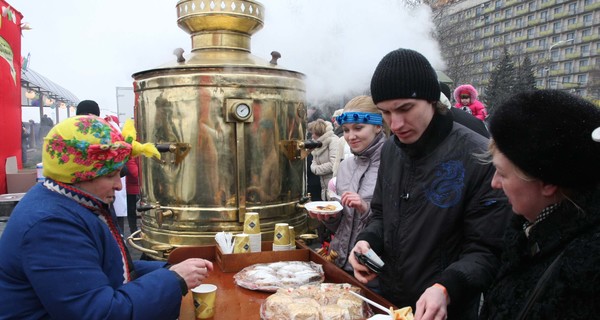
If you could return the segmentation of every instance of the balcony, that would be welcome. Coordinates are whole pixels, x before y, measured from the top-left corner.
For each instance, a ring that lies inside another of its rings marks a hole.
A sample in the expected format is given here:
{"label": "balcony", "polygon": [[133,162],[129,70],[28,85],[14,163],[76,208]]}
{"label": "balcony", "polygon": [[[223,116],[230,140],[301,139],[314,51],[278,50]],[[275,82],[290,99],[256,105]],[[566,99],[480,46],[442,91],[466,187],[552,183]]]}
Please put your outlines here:
{"label": "balcony", "polygon": [[582,42],[587,42],[600,39],[600,35],[596,34],[592,35],[582,37]]}
{"label": "balcony", "polygon": [[505,2],[505,6],[507,6],[507,7],[515,4],[519,2],[518,0],[508,0]]}
{"label": "balcony", "polygon": [[595,68],[591,65],[586,65],[588,66],[580,66],[579,68],[579,72],[588,72],[594,69]]}
{"label": "balcony", "polygon": [[555,14],[553,15],[553,19],[560,19],[565,17],[569,15],[569,13],[567,12],[563,12],[561,13]]}
{"label": "balcony", "polygon": [[516,37],[514,38],[515,42],[519,42],[524,41],[528,39],[528,36],[526,35],[518,37]]}
{"label": "balcony", "polygon": [[600,8],[600,2],[596,2],[598,3],[591,4],[586,6],[584,6],[584,10],[585,12]]}
{"label": "balcony", "polygon": [[542,37],[551,35],[555,33],[553,30],[545,30],[547,31],[543,31],[539,32],[539,36]]}
{"label": "balcony", "polygon": [[567,26],[567,31],[578,29],[584,27],[584,23],[582,22],[578,22],[580,23],[572,24]]}
{"label": "balcony", "polygon": [[575,59],[580,57],[580,54],[578,52],[574,52],[574,53],[565,54],[565,59],[570,60]]}
{"label": "balcony", "polygon": [[534,47],[525,48],[525,52],[529,53],[533,52],[541,50],[540,49],[540,48],[536,46],[532,46]]}
{"label": "balcony", "polygon": [[540,9],[544,9],[549,7],[557,3],[556,2],[555,0],[554,0],[552,0],[545,3],[543,3],[540,5]]}

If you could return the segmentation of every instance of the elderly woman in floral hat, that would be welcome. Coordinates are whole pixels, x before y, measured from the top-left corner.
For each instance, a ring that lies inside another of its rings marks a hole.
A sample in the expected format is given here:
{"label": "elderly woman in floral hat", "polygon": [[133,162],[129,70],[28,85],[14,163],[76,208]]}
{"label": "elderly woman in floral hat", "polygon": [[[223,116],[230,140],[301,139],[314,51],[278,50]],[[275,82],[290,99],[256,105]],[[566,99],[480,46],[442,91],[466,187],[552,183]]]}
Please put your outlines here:
{"label": "elderly woman in floral hat", "polygon": [[178,317],[182,294],[201,283],[213,268],[212,263],[202,259],[192,259],[170,266],[158,261],[132,261],[114,220],[108,209],[108,203],[112,202],[116,191],[121,189],[120,171],[129,159],[142,154],[148,157],[161,157],[154,145],[137,143],[132,121],[126,123],[122,134],[101,118],[91,115],[69,118],[58,124],[45,136],[42,159],[46,181],[36,185],[27,193],[13,211],[0,241],[0,317],[14,319],[174,319]]}

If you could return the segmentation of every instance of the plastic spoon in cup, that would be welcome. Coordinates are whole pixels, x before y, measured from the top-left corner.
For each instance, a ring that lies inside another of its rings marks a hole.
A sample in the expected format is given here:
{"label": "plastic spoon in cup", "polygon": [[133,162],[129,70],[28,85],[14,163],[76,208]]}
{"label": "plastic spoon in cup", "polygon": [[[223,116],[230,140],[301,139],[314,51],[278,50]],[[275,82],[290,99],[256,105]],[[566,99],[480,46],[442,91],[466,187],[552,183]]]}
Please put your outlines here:
{"label": "plastic spoon in cup", "polygon": [[385,308],[385,307],[365,297],[352,291],[347,291],[359,298],[371,305],[385,312],[391,316],[393,316],[392,312],[389,308]]}

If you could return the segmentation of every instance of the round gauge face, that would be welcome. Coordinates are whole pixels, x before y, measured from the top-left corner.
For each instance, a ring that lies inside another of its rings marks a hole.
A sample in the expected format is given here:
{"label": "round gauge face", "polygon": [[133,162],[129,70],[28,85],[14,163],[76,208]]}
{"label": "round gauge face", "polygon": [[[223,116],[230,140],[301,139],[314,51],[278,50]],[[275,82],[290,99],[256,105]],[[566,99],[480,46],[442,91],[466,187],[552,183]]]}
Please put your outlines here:
{"label": "round gauge face", "polygon": [[250,108],[247,104],[243,103],[239,103],[235,108],[235,115],[240,119],[245,119],[249,117],[250,115]]}

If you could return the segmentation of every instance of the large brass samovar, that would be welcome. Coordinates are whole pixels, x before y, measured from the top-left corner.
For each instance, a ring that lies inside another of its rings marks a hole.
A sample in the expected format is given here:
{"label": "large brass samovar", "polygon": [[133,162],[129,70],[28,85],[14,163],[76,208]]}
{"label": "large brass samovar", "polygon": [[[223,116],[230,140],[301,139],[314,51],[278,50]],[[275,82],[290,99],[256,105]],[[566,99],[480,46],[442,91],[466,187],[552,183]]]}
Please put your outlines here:
{"label": "large brass samovar", "polygon": [[250,53],[251,35],[262,28],[264,15],[263,4],[249,0],[180,0],[177,4],[178,25],[192,36],[192,53],[184,57],[181,49],[176,50],[174,61],[159,67],[134,74],[135,113],[139,139],[145,142],[155,142],[163,152],[161,161],[143,160],[141,167],[141,206],[148,210],[142,213],[141,233],[135,235],[132,244],[153,258],[162,259],[175,247],[189,245],[212,244],[216,233],[221,231],[242,232],[245,211],[259,212],[264,240],[271,238],[275,223],[286,222],[301,232],[306,229],[307,217],[301,204],[305,198],[305,169],[303,145],[306,117],[304,75],[278,66],[279,53],[273,51],[271,61],[260,59]]}

